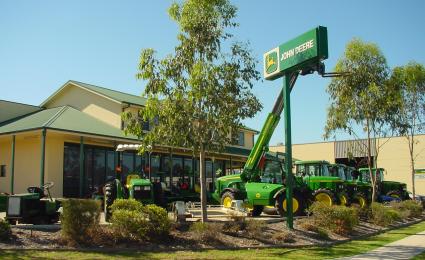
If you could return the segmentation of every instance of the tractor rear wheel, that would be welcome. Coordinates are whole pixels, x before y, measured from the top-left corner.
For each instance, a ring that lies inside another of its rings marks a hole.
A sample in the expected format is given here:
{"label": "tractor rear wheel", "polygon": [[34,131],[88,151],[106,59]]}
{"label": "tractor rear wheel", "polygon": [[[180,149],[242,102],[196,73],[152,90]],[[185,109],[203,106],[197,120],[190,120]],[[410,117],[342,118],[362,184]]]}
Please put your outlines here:
{"label": "tractor rear wheel", "polygon": [[[298,216],[302,214],[303,212],[304,202],[298,194],[294,193],[293,195],[292,202],[292,209],[293,215]],[[282,194],[277,197],[275,204],[278,214],[282,217],[286,216],[287,208],[287,203],[285,194]]]}
{"label": "tractor rear wheel", "polygon": [[252,217],[255,217],[260,216],[263,211],[264,207],[265,206],[256,205],[255,204],[251,213]]}
{"label": "tractor rear wheel", "polygon": [[330,190],[324,189],[319,189],[314,192],[313,195],[314,200],[326,204],[324,205],[330,206],[334,205],[336,200],[334,195]]}
{"label": "tractor rear wheel", "polygon": [[221,197],[221,203],[224,208],[230,208],[233,200],[235,200],[236,197],[234,192],[228,191],[227,191],[223,193]]}
{"label": "tractor rear wheel", "polygon": [[105,221],[108,222],[111,216],[111,212],[110,207],[113,203],[115,200],[117,196],[116,186],[114,181],[112,182],[108,182],[104,187],[104,209]]}

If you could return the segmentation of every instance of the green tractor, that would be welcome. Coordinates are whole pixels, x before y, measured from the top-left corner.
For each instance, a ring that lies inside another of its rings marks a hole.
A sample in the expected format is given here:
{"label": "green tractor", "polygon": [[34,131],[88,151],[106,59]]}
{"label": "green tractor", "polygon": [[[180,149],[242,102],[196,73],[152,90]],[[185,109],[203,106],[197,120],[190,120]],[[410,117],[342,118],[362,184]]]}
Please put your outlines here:
{"label": "green tractor", "polygon": [[[11,224],[21,223],[34,224],[49,224],[57,222],[59,219],[59,209],[61,204],[60,201],[52,198],[49,189],[54,185],[53,182],[49,182],[40,187],[30,187],[27,189],[28,193],[16,194],[7,196],[6,219]],[[47,195],[43,192],[47,190]]]}
{"label": "green tractor", "polygon": [[[384,181],[384,175],[385,169],[381,168],[372,168],[372,173],[375,175],[376,179],[377,192],[376,193],[378,196],[378,201],[386,201],[385,196],[393,198],[393,199],[406,200],[410,199],[409,195],[407,191],[407,184],[393,181]],[[359,180],[362,182],[367,183],[371,186],[371,181],[370,177],[369,168],[359,168]]]}
{"label": "green tractor", "polygon": [[357,204],[361,208],[363,208],[369,204],[371,200],[371,187],[369,183],[364,183],[356,180],[355,177],[359,174],[354,167],[347,166],[343,164],[331,164],[330,169],[332,175],[337,176],[343,180],[345,185],[347,194],[350,199],[346,204],[348,205],[353,204]]}
{"label": "green tractor", "polygon": [[341,177],[332,175],[330,171],[330,163],[322,160],[316,160],[312,161],[295,161],[296,169],[296,176],[302,179],[307,186],[311,194],[312,200],[321,202],[331,206],[336,204],[343,205],[347,205],[351,199],[347,191],[347,185]]}
{"label": "green tractor", "polygon": [[[212,196],[215,201],[219,202],[226,208],[230,208],[233,200],[243,200],[246,206],[251,212],[251,216],[259,216],[265,209],[269,211],[276,211],[282,216],[284,216],[286,209],[285,187],[284,183],[285,175],[283,169],[283,159],[279,157],[279,153],[274,156],[271,153],[266,153],[258,167],[259,171],[255,180],[247,182],[242,181],[243,174],[230,175],[221,177],[216,180],[216,188]],[[303,214],[307,200],[304,196],[305,185],[299,182],[296,178],[293,197],[293,214],[298,215]]]}
{"label": "green tractor", "polygon": [[116,199],[134,199],[139,201],[145,204],[155,204],[161,206],[165,206],[163,193],[161,183],[153,183],[137,174],[129,174],[126,179],[126,183],[124,186],[119,179],[114,179],[108,182],[104,186],[104,206],[105,220],[108,221],[111,216],[111,212],[110,207]]}

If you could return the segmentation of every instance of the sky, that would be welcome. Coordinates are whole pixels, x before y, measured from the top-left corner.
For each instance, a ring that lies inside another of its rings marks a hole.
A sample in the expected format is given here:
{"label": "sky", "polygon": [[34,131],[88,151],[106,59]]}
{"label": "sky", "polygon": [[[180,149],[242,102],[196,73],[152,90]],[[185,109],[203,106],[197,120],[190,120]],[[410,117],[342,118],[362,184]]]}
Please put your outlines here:
{"label": "sky", "polygon": [[[172,1],[106,0],[72,0],[67,1],[47,0],[40,1],[0,0],[0,99],[35,105],[39,105],[51,94],[69,80],[75,80],[138,95],[143,92],[144,83],[135,79],[141,49],[154,48],[160,57],[172,53],[177,41],[178,26],[168,17],[167,10]],[[332,71],[338,58],[342,56],[346,44],[355,37],[378,45],[386,57],[390,68],[403,65],[413,60],[425,65],[425,1],[366,0],[348,1],[328,0],[276,1],[232,0],[238,11],[236,21],[241,25],[232,31],[237,41],[248,41],[253,54],[258,60],[258,70],[262,72],[262,57],[263,53],[319,25],[328,27],[329,58],[324,62],[328,71]],[[330,103],[326,88],[330,81],[316,74],[300,76],[291,94],[292,142],[296,144],[324,141],[323,136],[327,108]],[[255,117],[244,121],[248,127],[260,130],[282,86],[282,78],[273,81],[259,80],[253,90],[265,107]],[[270,141],[270,145],[284,142],[283,118]],[[345,134],[337,134],[336,140],[348,139]]]}

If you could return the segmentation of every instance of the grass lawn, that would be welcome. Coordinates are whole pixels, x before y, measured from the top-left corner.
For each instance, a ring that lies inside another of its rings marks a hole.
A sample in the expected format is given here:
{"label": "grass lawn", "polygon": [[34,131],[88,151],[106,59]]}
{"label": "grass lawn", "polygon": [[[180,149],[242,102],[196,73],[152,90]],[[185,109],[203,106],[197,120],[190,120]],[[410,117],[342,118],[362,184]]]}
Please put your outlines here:
{"label": "grass lawn", "polygon": [[[107,253],[68,251],[47,251],[25,250],[4,250],[0,251],[0,259],[77,259],[79,260],[88,259],[171,259],[247,259],[251,258],[260,259],[327,259],[354,255],[362,253],[425,230],[425,221],[412,226],[391,231],[363,240],[358,240],[327,248],[318,247],[291,249],[280,248],[266,249],[221,250],[185,251],[155,253],[151,252],[125,252]],[[423,259],[424,254],[421,254],[418,259]]]}

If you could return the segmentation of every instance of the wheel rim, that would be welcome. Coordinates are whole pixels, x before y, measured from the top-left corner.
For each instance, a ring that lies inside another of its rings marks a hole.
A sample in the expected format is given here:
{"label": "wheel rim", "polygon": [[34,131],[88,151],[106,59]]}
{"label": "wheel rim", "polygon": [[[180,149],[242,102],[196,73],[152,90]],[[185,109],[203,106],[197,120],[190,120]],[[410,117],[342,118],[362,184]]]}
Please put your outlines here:
{"label": "wheel rim", "polygon": [[232,200],[232,198],[227,196],[223,198],[223,207],[228,208],[232,207],[231,206]]}
{"label": "wheel rim", "polygon": [[[297,212],[297,211],[299,207],[299,203],[297,199],[296,198],[292,198],[292,211],[293,213]],[[285,211],[286,213],[287,211],[287,205],[286,201],[287,203],[286,198],[283,202],[283,208]]]}
{"label": "wheel rim", "polygon": [[325,204],[329,206],[332,206],[332,199],[328,194],[324,193],[320,193],[315,196],[315,200]]}
{"label": "wheel rim", "polygon": [[363,197],[359,197],[358,200],[360,207],[363,208],[365,207],[366,203],[365,199]]}
{"label": "wheel rim", "polygon": [[340,205],[345,206],[347,205],[347,197],[345,195],[341,195],[340,198]]}

